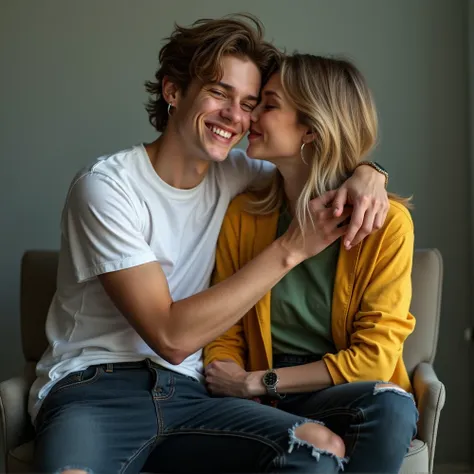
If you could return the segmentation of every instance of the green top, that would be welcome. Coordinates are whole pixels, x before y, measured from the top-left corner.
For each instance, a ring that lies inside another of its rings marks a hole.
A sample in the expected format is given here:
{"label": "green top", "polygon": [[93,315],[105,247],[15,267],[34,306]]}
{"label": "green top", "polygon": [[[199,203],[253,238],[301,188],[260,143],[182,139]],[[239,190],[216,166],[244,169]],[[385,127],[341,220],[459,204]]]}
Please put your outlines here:
{"label": "green top", "polygon": [[[271,325],[273,353],[278,354],[315,355],[322,355],[326,353],[336,353],[331,331],[331,320],[332,298],[340,244],[338,239],[322,252],[315,256],[303,262],[293,269],[275,285],[271,293]],[[281,236],[288,228],[291,222],[291,217],[288,211],[282,211],[278,220],[277,237]]]}

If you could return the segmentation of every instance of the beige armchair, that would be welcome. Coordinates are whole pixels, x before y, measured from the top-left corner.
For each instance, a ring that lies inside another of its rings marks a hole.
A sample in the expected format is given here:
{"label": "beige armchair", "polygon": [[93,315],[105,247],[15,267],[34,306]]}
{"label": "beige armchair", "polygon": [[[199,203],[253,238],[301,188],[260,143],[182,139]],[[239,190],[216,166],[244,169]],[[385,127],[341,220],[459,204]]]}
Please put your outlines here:
{"label": "beige armchair", "polygon": [[[29,389],[34,378],[35,365],[46,347],[46,342],[44,330],[46,314],[56,286],[57,252],[41,251],[28,251],[23,255],[21,271],[21,333],[23,353],[25,358],[25,373],[0,384],[0,449],[5,455],[5,472],[10,473],[25,473],[33,471],[32,462],[34,443],[34,431],[27,413],[27,399]],[[413,273],[413,294],[412,311],[418,321],[415,331],[406,342],[404,353],[405,362],[411,375],[420,414],[417,438],[408,452],[401,473],[411,473],[432,472],[439,418],[445,401],[445,387],[437,378],[432,365],[436,351],[439,324],[442,278],[442,259],[438,250],[416,250],[415,255]]]}

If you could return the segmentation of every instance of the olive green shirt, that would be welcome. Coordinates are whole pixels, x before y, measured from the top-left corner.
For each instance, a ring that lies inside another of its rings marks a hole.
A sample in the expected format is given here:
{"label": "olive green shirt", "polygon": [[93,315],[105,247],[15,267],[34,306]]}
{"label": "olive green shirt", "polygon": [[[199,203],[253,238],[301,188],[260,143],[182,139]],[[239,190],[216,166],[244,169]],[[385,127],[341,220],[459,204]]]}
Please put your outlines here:
{"label": "olive green shirt", "polygon": [[[335,353],[331,330],[331,320],[332,298],[340,244],[339,239],[317,255],[304,261],[292,270],[276,284],[271,293],[271,327],[273,351],[276,354],[314,355],[322,355],[326,353]],[[281,236],[288,228],[291,222],[291,217],[287,210],[282,210],[278,222],[277,237]]]}

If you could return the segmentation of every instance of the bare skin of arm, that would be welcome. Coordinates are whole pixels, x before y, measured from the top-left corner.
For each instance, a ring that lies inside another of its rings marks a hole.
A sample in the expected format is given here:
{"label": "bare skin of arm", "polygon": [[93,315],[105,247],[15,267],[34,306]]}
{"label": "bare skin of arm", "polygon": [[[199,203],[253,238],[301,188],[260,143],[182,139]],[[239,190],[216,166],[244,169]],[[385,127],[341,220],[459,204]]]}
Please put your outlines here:
{"label": "bare skin of arm", "polygon": [[233,325],[265,294],[287,273],[302,261],[320,252],[347,231],[347,226],[336,227],[348,217],[350,211],[346,209],[340,217],[334,216],[333,209],[325,207],[334,196],[330,194],[325,197],[314,199],[311,204],[314,219],[316,224],[313,229],[310,224],[304,231],[305,239],[296,223],[292,224],[286,233],[231,277],[207,290],[179,301],[172,300],[166,278],[159,264],[155,262],[104,274],[98,277],[104,288],[116,306],[144,340],[156,353],[169,362],[176,365],[181,363],[184,359],[223,333]]}
{"label": "bare skin of arm", "polygon": [[[261,380],[266,371],[259,371],[247,372],[234,361],[230,360],[221,360],[210,363],[205,369],[206,380],[209,391],[216,395],[234,396],[244,398],[249,398],[261,396],[266,394],[266,389]],[[275,370],[279,378],[278,389],[279,393],[297,393],[312,392],[332,386],[333,384],[331,377],[324,361],[318,361],[298,366],[279,368]]]}

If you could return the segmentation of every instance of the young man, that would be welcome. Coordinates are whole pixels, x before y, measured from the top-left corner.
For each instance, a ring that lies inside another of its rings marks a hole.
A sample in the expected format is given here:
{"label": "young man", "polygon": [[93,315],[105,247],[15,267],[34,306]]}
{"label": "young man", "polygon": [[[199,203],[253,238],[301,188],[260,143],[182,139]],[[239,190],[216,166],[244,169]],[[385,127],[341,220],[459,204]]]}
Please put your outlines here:
{"label": "young man", "polygon": [[[342,454],[340,441],[320,425],[248,400],[210,397],[203,383],[201,348],[228,329],[295,265],[324,248],[319,229],[306,229],[304,242],[297,225],[227,281],[208,289],[217,237],[229,200],[272,170],[250,161],[241,150],[231,150],[249,129],[250,113],[257,103],[261,85],[279,52],[263,41],[263,31],[258,20],[253,27],[243,18],[198,21],[190,28],[177,27],[160,53],[160,65],[155,81],[146,85],[152,97],[147,107],[152,125],[163,134],[152,144],[138,146],[101,158],[74,178],[63,210],[58,286],[49,311],[46,328],[50,346],[37,366],[37,378],[31,390],[30,412],[37,431],[35,462],[41,472],[139,473],[142,469],[169,472],[324,472],[338,467]],[[326,229],[337,229],[346,198],[354,204],[353,222],[346,238],[355,243],[383,222],[387,208],[383,176],[367,166],[359,168],[340,190],[336,199],[340,211],[327,213]],[[328,204],[333,195],[314,200],[315,211]],[[302,443],[315,449],[290,449]]]}

